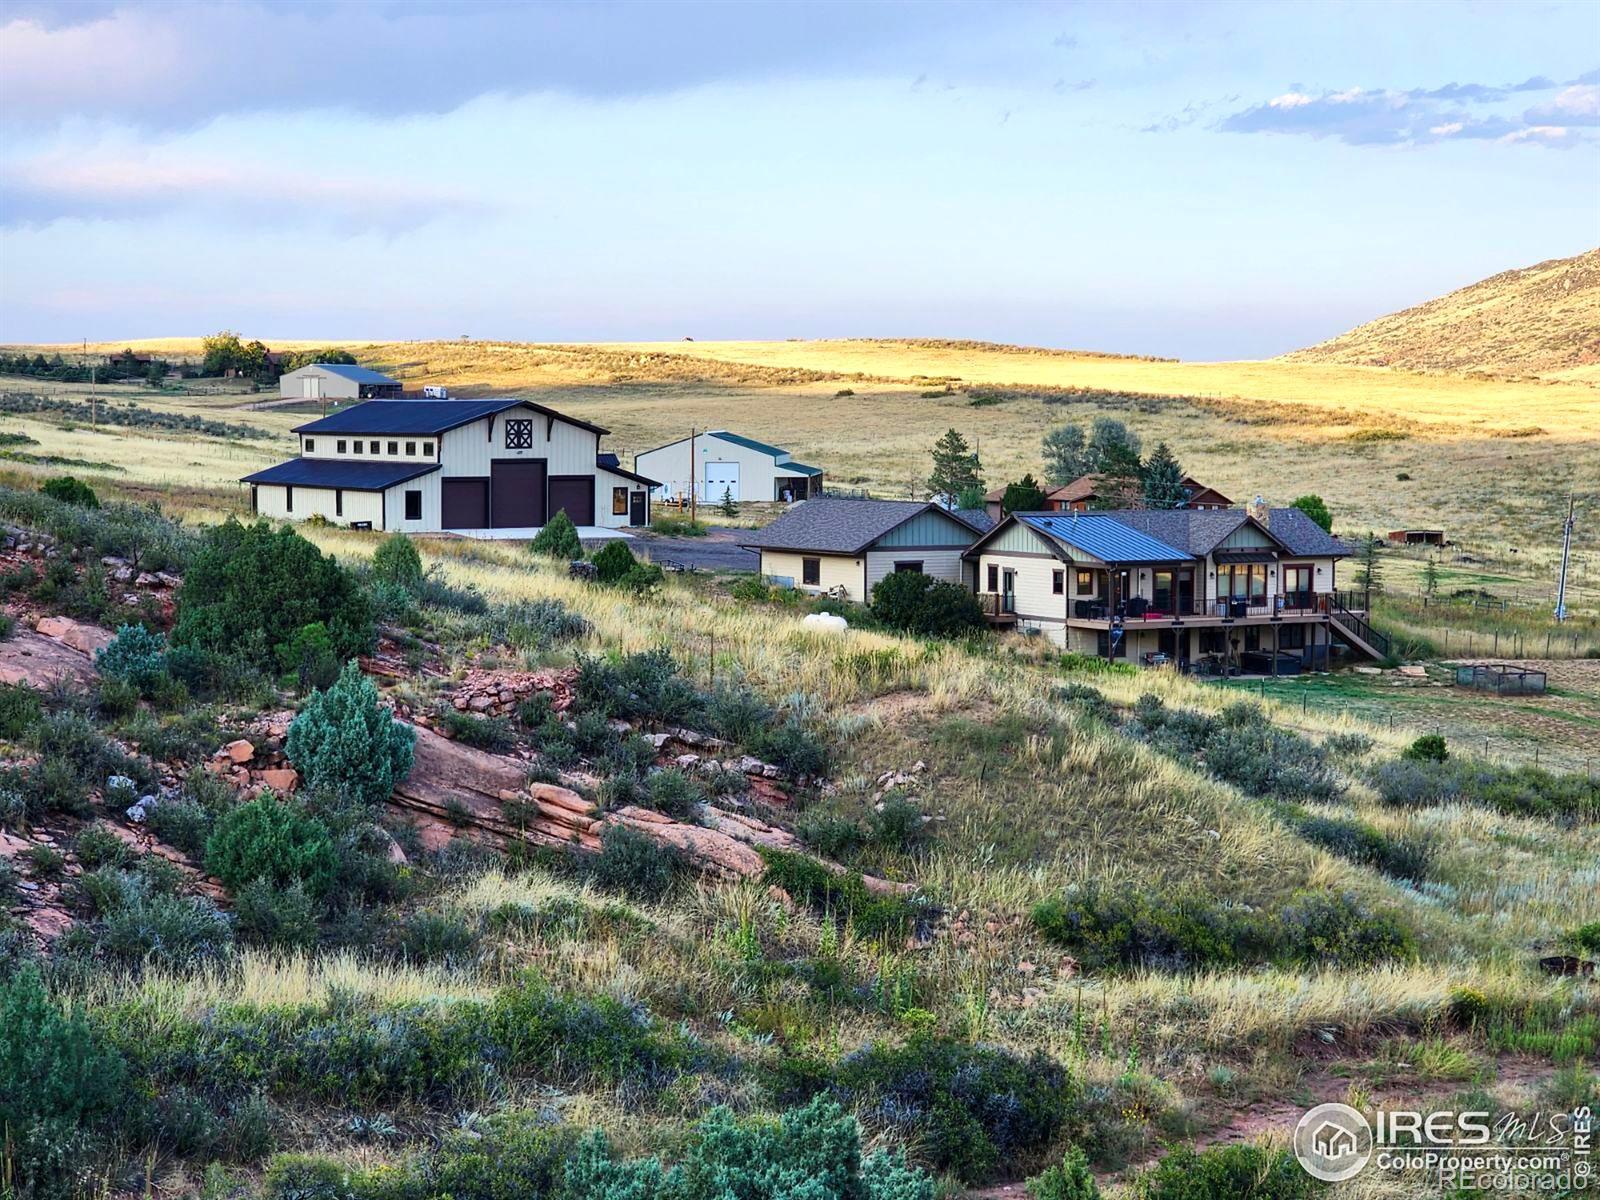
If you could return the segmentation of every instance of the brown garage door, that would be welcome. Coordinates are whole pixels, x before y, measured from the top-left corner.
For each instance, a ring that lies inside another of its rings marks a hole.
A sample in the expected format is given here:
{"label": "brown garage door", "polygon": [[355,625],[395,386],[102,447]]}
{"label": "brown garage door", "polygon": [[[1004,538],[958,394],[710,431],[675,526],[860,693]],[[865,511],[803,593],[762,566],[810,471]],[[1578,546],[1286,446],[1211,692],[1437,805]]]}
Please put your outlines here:
{"label": "brown garage door", "polygon": [[551,476],[549,482],[549,506],[551,515],[563,508],[575,525],[595,525],[595,477],[591,475],[573,476]]}
{"label": "brown garage door", "polygon": [[441,481],[441,526],[446,529],[480,529],[488,527],[488,480],[481,478],[446,478]]}
{"label": "brown garage door", "polygon": [[517,528],[543,526],[546,518],[545,500],[547,464],[543,459],[496,460],[491,463],[491,525],[497,528]]}

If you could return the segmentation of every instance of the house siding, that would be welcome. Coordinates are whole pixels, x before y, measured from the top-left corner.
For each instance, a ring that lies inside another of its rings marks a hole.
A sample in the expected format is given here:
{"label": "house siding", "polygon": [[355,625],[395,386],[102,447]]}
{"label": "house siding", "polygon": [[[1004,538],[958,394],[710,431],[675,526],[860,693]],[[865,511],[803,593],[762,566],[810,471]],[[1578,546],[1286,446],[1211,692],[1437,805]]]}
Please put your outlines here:
{"label": "house siding", "polygon": [[[864,558],[857,556],[811,554],[763,549],[760,554],[760,572],[764,577],[788,578],[797,589],[816,594],[824,593],[835,587],[843,587],[852,601],[866,603],[867,597],[863,595],[864,577]],[[813,586],[803,585],[802,558],[819,558],[820,575],[818,584]]]}
{"label": "house siding", "polygon": [[887,533],[874,544],[874,548],[943,546],[958,547],[964,550],[977,540],[979,535],[960,522],[940,512],[929,509]]}
{"label": "house siding", "polygon": [[866,554],[866,579],[869,599],[872,590],[887,575],[893,573],[895,561],[922,561],[923,573],[933,578],[960,585],[966,582],[961,548],[942,548],[936,549],[918,548],[886,549],[873,548]]}
{"label": "house siding", "polygon": [[[440,472],[433,472],[415,479],[392,486],[384,492],[385,528],[391,531],[401,531],[409,533],[426,533],[440,530],[442,521]],[[422,492],[421,520],[409,521],[405,519],[405,492],[415,490]]]}
{"label": "house siding", "polygon": [[287,489],[283,484],[256,484],[257,514],[272,520],[305,520],[318,515],[335,524],[348,525],[354,522],[370,522],[375,530],[383,528],[383,498],[381,493],[343,489],[343,512],[339,515],[336,490],[296,485],[293,489],[293,512],[287,508]]}

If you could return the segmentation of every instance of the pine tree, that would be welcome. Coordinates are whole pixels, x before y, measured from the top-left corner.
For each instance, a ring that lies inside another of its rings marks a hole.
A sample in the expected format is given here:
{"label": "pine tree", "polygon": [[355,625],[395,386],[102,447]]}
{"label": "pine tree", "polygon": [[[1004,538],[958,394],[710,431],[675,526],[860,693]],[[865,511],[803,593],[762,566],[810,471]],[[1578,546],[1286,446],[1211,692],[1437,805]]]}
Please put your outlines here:
{"label": "pine tree", "polygon": [[1369,532],[1361,544],[1358,570],[1356,576],[1356,584],[1364,593],[1367,598],[1366,608],[1370,609],[1370,596],[1383,590],[1379,552],[1382,542],[1374,533]]}
{"label": "pine tree", "polygon": [[1013,512],[1036,512],[1042,510],[1046,499],[1044,491],[1038,485],[1031,473],[1027,473],[1020,480],[1007,485],[1001,504],[1002,514],[1009,514]]}
{"label": "pine tree", "polygon": [[731,494],[731,488],[725,487],[720,503],[719,510],[723,516],[731,518],[738,517],[739,509]]}
{"label": "pine tree", "polygon": [[1439,578],[1437,560],[1431,556],[1425,563],[1423,575],[1423,584],[1425,596],[1434,597],[1437,593]]}
{"label": "pine tree", "polygon": [[934,468],[926,486],[937,497],[947,497],[952,501],[968,488],[982,488],[981,466],[976,455],[959,432],[951,427],[938,441],[932,451]]}
{"label": "pine tree", "polygon": [[1184,486],[1182,469],[1166,443],[1162,441],[1158,443],[1143,466],[1143,498],[1145,506],[1152,509],[1180,509],[1188,502],[1189,490]]}

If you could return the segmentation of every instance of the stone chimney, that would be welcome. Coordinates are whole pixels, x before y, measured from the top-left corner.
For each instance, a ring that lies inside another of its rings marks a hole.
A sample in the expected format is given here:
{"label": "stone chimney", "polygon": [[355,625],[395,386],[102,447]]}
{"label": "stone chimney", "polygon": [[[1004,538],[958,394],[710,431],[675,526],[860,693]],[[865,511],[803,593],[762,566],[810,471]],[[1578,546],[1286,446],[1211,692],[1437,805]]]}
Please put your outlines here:
{"label": "stone chimney", "polygon": [[1270,527],[1270,511],[1263,498],[1258,493],[1246,506],[1247,514],[1263,526]]}

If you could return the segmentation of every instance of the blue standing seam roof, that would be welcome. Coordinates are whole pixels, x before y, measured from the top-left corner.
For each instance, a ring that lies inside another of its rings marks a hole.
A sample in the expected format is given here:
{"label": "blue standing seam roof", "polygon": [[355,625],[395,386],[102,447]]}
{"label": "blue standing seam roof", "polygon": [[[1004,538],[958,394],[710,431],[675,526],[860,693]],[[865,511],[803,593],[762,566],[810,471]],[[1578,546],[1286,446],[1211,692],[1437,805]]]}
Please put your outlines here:
{"label": "blue standing seam roof", "polygon": [[380,400],[363,402],[309,423],[294,427],[293,432],[307,434],[336,433],[439,435],[449,430],[523,404],[520,399],[444,401]]}
{"label": "blue standing seam roof", "polygon": [[355,364],[323,363],[318,362],[304,365],[327,371],[357,383],[374,384],[399,385],[400,381],[370,369]]}
{"label": "blue standing seam roof", "polygon": [[1091,554],[1102,561],[1124,563],[1185,561],[1194,557],[1188,553],[1130,527],[1112,517],[1102,514],[1043,513],[1039,514],[1016,514],[1020,521],[1051,537]]}
{"label": "blue standing seam roof", "polygon": [[322,459],[300,457],[243,477],[241,482],[373,491],[380,491],[440,469],[438,463],[378,462],[356,462],[338,459]]}

